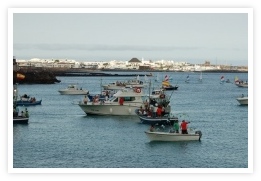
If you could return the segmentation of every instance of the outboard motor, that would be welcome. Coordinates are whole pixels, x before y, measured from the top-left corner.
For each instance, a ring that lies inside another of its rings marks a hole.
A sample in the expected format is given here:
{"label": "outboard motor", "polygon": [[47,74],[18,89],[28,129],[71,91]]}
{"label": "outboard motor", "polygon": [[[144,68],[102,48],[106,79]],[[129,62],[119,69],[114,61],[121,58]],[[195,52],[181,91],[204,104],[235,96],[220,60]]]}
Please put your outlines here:
{"label": "outboard motor", "polygon": [[202,136],[202,132],[199,130],[194,132],[196,133],[194,134],[199,134],[199,142]]}

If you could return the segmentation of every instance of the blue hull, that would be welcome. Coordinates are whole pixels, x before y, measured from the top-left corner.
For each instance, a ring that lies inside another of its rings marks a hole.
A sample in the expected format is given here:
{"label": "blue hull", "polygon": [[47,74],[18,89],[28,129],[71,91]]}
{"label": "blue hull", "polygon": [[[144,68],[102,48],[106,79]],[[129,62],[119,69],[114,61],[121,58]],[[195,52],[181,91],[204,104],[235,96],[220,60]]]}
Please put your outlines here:
{"label": "blue hull", "polygon": [[42,100],[34,102],[24,101],[19,100],[19,101],[16,102],[16,105],[19,106],[28,106],[41,105]]}

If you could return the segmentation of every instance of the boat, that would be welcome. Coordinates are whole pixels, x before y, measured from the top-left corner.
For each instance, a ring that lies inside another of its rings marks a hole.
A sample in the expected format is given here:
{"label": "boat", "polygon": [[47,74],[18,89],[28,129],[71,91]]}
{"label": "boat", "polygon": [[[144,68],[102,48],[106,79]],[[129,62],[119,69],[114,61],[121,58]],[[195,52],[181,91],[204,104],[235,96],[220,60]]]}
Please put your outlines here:
{"label": "boat", "polygon": [[101,99],[98,94],[96,96],[85,103],[81,101],[77,103],[84,112],[88,115],[88,114],[93,115],[136,115],[135,110],[141,107],[145,108],[148,104],[149,102],[154,103],[150,105],[155,105],[156,107],[156,104],[161,105],[165,107],[166,112],[170,109],[168,106],[170,97],[166,95],[163,90],[157,92],[157,95],[156,93],[151,95],[145,94],[142,87],[134,87],[132,88],[123,88],[119,90],[114,94],[110,98],[108,95],[107,99]]}
{"label": "boat", "polygon": [[90,92],[88,90],[76,87],[78,86],[76,85],[68,85],[68,87],[64,89],[59,89],[58,92],[62,95],[86,95]]}
{"label": "boat", "polygon": [[190,78],[188,74],[185,81],[187,83],[191,82],[190,81]]}
{"label": "boat", "polygon": [[138,75],[136,79],[132,79],[127,81],[122,81],[124,82],[118,81],[114,82],[104,85],[102,85],[103,89],[106,90],[119,90],[125,88],[130,88],[137,87],[141,88],[145,86],[146,85],[142,82],[144,81],[139,80],[139,76]]}
{"label": "boat", "polygon": [[239,102],[240,105],[248,105],[248,96],[244,96],[242,93],[242,96],[235,99]]}
{"label": "boat", "polygon": [[13,124],[27,124],[29,121],[29,117],[27,117],[17,116],[19,115],[13,117]]}
{"label": "boat", "polygon": [[91,101],[86,104],[80,101],[78,104],[81,109],[88,115],[88,114],[93,115],[136,115],[135,110],[141,106],[145,106],[144,102],[143,100],[147,97],[143,92],[142,88],[125,88],[120,90],[110,98],[107,100],[99,100],[98,98]]}
{"label": "boat", "polygon": [[171,132],[157,131],[153,131],[147,130],[149,131],[145,131],[145,133],[151,142],[152,141],[164,141],[168,142],[185,141],[196,141],[197,139],[199,142],[202,136],[202,132],[200,131],[189,131],[188,134],[176,133],[169,131]]}
{"label": "boat", "polygon": [[25,94],[21,96],[20,95],[20,100],[16,100],[16,106],[28,106],[41,105],[42,99],[40,100],[36,100],[36,99],[35,97],[31,97],[26,94]]}
{"label": "boat", "polygon": [[176,85],[174,86],[169,83],[170,82],[165,80],[163,81],[162,82],[162,88],[167,91],[170,90],[177,90],[178,88],[178,86]]}
{"label": "boat", "polygon": [[226,83],[231,83],[230,79],[228,79],[227,78]]}
{"label": "boat", "polygon": [[220,84],[224,84],[225,80],[224,76],[221,76],[220,80]]}
{"label": "boat", "polygon": [[27,124],[29,120],[29,114],[27,109],[26,107],[24,111],[21,111],[21,113],[19,113],[19,108],[17,106],[17,101],[18,93],[17,84],[13,86],[13,124]]}
{"label": "boat", "polygon": [[248,88],[248,82],[246,81],[240,80],[236,75],[234,81],[234,82],[236,86],[244,88]]}
{"label": "boat", "polygon": [[169,113],[164,114],[162,117],[147,116],[149,115],[147,114],[141,114],[139,111],[139,109],[136,109],[135,112],[136,114],[139,118],[141,123],[143,124],[147,124],[156,125],[156,124],[163,125],[173,125],[174,121],[178,121],[178,117],[172,116],[171,117]]}

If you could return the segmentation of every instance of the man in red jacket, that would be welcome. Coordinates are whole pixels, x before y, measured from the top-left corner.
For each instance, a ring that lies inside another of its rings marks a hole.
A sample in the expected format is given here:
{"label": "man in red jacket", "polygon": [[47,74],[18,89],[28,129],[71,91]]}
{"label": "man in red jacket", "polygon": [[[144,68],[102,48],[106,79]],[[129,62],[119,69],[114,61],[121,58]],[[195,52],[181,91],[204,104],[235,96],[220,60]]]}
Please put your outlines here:
{"label": "man in red jacket", "polygon": [[189,122],[185,122],[187,121],[183,120],[180,126],[182,133],[183,134],[188,134],[187,129],[187,124],[191,123]]}

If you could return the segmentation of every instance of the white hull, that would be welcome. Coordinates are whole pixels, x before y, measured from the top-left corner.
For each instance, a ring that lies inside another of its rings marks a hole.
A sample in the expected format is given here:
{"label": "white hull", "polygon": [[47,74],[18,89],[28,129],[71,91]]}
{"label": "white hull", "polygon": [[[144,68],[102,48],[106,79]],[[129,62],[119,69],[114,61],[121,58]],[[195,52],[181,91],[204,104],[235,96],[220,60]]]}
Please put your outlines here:
{"label": "white hull", "polygon": [[61,90],[57,91],[62,95],[87,95],[88,91],[81,90],[75,91]]}
{"label": "white hull", "polygon": [[89,103],[91,104],[79,104],[79,105],[83,111],[87,114],[98,115],[136,115],[135,110],[141,106],[143,104],[137,103],[136,105],[132,105],[126,104],[122,105],[116,104],[118,105],[104,104],[93,104]]}
{"label": "white hull", "polygon": [[248,88],[248,84],[235,84],[239,87]]}
{"label": "white hull", "polygon": [[150,140],[151,141],[173,141],[171,142],[179,141],[191,141],[200,140],[201,136],[200,134],[191,133],[187,134],[175,133],[159,132],[155,132],[145,131],[145,132],[147,136]]}
{"label": "white hull", "polygon": [[242,98],[237,98],[237,100],[240,104],[241,105],[248,105],[248,97],[244,97]]}

